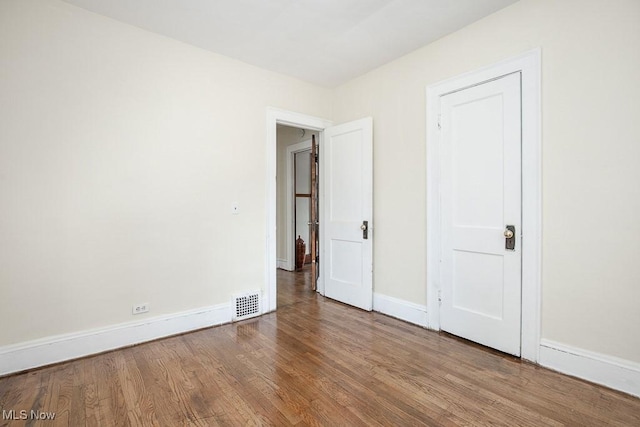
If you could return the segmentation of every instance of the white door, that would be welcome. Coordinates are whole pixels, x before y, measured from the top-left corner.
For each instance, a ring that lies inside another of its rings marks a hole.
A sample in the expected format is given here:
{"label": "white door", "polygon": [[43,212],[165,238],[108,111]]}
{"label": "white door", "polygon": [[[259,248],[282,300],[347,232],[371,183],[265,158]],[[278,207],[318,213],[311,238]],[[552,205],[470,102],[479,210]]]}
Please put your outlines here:
{"label": "white door", "polygon": [[324,255],[320,260],[325,289],[325,296],[365,310],[372,310],[373,287],[372,274],[372,118],[367,118],[324,129],[321,162],[325,197],[321,204],[322,211],[320,217],[324,248],[320,248]]}
{"label": "white door", "polygon": [[[510,354],[520,355],[521,341],[521,88],[520,73],[515,73],[441,97],[440,135],[441,139],[441,279],[442,283],[441,306],[441,329]],[[508,228],[514,230],[512,239],[507,238],[510,234]]]}

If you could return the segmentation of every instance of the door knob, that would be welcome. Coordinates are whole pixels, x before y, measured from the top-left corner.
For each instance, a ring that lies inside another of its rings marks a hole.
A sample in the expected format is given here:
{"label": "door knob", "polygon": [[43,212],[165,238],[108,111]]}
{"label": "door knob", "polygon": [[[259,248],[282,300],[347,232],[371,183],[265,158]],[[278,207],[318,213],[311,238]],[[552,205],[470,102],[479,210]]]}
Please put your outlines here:
{"label": "door knob", "polygon": [[515,226],[513,225],[507,225],[505,230],[503,234],[504,234],[505,240],[505,249],[510,250],[515,250],[515,245],[516,241],[515,234]]}
{"label": "door knob", "polygon": [[363,239],[368,239],[368,221],[363,221],[362,226],[361,224],[360,228],[362,231],[363,235]]}

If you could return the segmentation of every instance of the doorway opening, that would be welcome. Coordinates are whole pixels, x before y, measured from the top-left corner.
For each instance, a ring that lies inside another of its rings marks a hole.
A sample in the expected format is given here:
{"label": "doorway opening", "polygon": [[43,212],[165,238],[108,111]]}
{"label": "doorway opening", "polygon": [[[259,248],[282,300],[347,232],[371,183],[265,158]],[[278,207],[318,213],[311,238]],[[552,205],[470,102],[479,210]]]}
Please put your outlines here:
{"label": "doorway opening", "polygon": [[[263,298],[263,312],[268,312],[276,310],[278,303],[277,299],[278,289],[278,273],[282,274],[286,271],[278,268],[278,248],[279,244],[278,231],[283,229],[278,220],[283,216],[278,214],[278,194],[287,194],[277,190],[278,186],[285,181],[283,173],[278,171],[278,127],[282,126],[306,130],[304,137],[308,137],[311,131],[317,136],[319,147],[322,147],[323,130],[331,126],[332,122],[324,119],[270,107],[267,110],[267,171],[266,228],[267,232],[265,260],[265,288]],[[319,293],[324,294],[323,290],[322,277],[318,279],[317,289]],[[323,187],[320,182],[319,200],[321,204],[323,197]],[[286,239],[281,247],[287,249]],[[293,239],[293,230],[289,240]],[[302,132],[293,130],[300,135]]]}
{"label": "doorway opening", "polygon": [[277,189],[278,185],[277,166],[277,127],[281,125],[318,132],[319,164],[322,168],[319,181],[318,200],[322,209],[316,224],[321,231],[319,238],[319,256],[322,260],[323,272],[317,275],[317,292],[324,296],[368,311],[372,310],[373,290],[373,198],[372,150],[373,146],[373,122],[371,116],[334,126],[330,121],[273,108],[267,108],[267,207],[267,224],[265,262],[265,287],[263,312],[277,310],[277,251],[278,241]]}
{"label": "doorway opening", "polygon": [[318,194],[317,152],[320,131],[306,128],[277,124],[276,128],[277,172],[277,188],[276,192],[277,206],[277,278],[277,306],[284,306],[315,295],[316,284],[314,279],[317,269],[312,269],[314,260],[316,268],[319,260],[318,252],[319,242],[317,230]]}

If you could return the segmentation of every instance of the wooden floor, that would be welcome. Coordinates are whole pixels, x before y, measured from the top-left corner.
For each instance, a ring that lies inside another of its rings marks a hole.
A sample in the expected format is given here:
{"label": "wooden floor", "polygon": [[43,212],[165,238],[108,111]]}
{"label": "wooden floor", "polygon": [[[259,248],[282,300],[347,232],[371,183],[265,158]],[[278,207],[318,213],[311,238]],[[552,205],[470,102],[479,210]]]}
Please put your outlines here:
{"label": "wooden floor", "polygon": [[31,425],[98,426],[152,425],[169,426],[192,425],[299,425],[346,426],[471,425],[541,426],[552,425],[617,425],[640,426],[640,399],[609,390],[538,367],[444,334],[435,333],[379,314],[360,311],[315,295],[306,281],[308,273],[278,272],[278,311],[258,318],[203,330],[0,379],[0,410],[56,412],[55,421],[0,421],[0,425]]}

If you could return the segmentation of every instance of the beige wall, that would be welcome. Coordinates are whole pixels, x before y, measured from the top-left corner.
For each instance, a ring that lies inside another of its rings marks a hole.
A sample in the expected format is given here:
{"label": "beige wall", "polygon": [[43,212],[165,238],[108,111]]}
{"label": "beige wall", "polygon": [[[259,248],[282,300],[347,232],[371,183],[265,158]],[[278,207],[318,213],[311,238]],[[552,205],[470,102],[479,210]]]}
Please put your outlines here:
{"label": "beige wall", "polygon": [[333,120],[338,123],[370,115],[374,118],[374,214],[376,225],[374,291],[420,304],[426,304],[425,273],[425,169],[425,86],[538,47],[542,48],[543,192],[543,268],[542,337],[580,348],[640,362],[640,262],[640,119],[640,3],[636,0],[564,0],[523,0],[451,35],[346,84],[335,91]]}
{"label": "beige wall", "polygon": [[[229,302],[234,292],[264,288],[265,235],[266,113],[267,105],[327,118],[331,111],[330,91],[251,66],[120,23],[55,0],[1,0],[0,5],[0,296],[0,346],[134,320],[131,305],[149,301],[152,316]],[[231,215],[231,202],[239,201],[240,215]]]}

